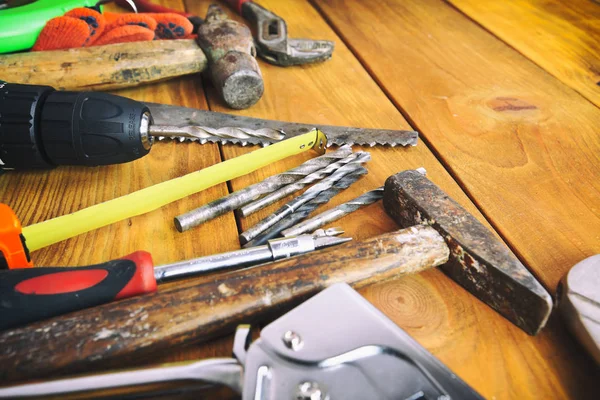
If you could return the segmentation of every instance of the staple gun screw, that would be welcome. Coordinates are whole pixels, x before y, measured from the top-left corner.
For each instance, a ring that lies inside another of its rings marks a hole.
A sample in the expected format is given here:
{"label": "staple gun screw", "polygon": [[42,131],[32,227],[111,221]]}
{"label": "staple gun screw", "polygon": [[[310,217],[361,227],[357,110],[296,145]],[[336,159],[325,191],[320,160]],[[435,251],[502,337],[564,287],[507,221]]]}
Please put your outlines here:
{"label": "staple gun screw", "polygon": [[303,382],[299,385],[296,400],[327,400],[329,397],[324,393],[316,382]]}
{"label": "staple gun screw", "polygon": [[302,348],[304,343],[303,342],[301,337],[296,333],[292,331],[287,331],[283,336],[282,340],[286,346],[294,351],[298,351]]}

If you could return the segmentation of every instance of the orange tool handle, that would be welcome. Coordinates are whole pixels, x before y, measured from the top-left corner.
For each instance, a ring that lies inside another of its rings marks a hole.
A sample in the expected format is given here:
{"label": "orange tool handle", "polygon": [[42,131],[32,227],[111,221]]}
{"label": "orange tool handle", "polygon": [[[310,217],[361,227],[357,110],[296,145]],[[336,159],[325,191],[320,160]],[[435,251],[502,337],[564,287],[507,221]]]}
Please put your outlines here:
{"label": "orange tool handle", "polygon": [[14,212],[8,205],[0,203],[0,269],[8,269],[34,267],[26,245],[24,236],[22,234],[22,227],[20,222]]}

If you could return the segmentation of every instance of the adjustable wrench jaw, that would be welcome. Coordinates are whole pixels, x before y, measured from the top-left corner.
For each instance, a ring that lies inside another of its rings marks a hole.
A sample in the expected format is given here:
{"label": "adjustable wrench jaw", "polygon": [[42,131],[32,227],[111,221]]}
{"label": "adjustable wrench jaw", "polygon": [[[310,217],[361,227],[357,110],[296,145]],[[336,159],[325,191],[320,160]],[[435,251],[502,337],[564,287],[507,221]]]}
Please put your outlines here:
{"label": "adjustable wrench jaw", "polygon": [[241,9],[241,15],[253,25],[255,36],[255,43],[258,55],[269,63],[281,66],[286,66],[299,65],[324,61],[330,58],[334,49],[334,42],[323,40],[297,39],[288,38],[287,31],[287,26],[284,20],[280,17],[268,10],[251,1],[247,1],[242,4]]}

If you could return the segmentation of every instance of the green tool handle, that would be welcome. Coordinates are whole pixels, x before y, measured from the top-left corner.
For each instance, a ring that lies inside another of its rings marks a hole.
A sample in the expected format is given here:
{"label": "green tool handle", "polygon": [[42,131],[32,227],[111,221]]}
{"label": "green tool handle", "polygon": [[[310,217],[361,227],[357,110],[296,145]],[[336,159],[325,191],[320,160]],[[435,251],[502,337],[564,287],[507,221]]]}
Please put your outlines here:
{"label": "green tool handle", "polygon": [[38,0],[21,6],[0,10],[0,54],[30,49],[34,44],[39,34],[47,21],[55,17],[61,16],[73,9],[79,7],[94,6],[98,0]]}

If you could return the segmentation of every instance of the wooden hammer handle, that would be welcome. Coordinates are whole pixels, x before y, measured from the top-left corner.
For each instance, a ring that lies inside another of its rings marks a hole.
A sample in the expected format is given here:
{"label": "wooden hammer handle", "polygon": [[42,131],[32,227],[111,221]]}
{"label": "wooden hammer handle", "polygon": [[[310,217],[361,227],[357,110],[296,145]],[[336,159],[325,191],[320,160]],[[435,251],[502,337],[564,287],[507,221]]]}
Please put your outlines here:
{"label": "wooden hammer handle", "polygon": [[110,367],[123,367],[130,361],[128,357],[165,350],[182,343],[201,341],[233,331],[238,324],[255,322],[279,314],[334,283],[345,282],[358,287],[412,273],[442,264],[447,261],[449,251],[442,237],[432,227],[416,226],[403,230],[270,264],[190,281],[187,285],[158,293],[129,299],[33,324],[26,327],[0,333],[0,381],[4,382],[72,373],[79,373]]}
{"label": "wooden hammer handle", "polygon": [[21,53],[0,56],[0,68],[2,80],[11,83],[42,85],[48,85],[60,90],[108,90],[136,86],[203,71],[207,63],[205,54],[193,39],[162,40],[116,44],[64,50]]}

